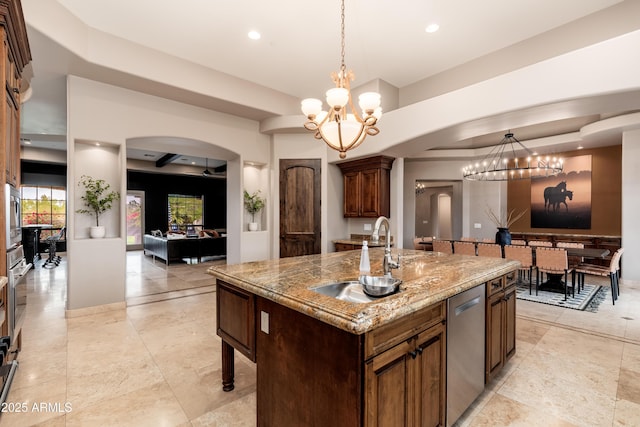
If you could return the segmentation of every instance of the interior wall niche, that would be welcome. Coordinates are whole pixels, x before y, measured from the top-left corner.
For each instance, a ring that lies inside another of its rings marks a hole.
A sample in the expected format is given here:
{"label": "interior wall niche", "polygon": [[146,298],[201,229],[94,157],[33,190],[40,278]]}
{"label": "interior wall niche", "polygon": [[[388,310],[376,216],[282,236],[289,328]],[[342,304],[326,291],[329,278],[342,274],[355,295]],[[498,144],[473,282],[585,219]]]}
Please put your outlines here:
{"label": "interior wall niche", "polygon": [[452,239],[456,236],[461,233],[461,215],[455,212],[461,212],[460,205],[461,207],[461,183],[454,181],[447,182],[439,181],[416,180],[415,187],[415,233],[417,237],[431,236],[446,239]]}

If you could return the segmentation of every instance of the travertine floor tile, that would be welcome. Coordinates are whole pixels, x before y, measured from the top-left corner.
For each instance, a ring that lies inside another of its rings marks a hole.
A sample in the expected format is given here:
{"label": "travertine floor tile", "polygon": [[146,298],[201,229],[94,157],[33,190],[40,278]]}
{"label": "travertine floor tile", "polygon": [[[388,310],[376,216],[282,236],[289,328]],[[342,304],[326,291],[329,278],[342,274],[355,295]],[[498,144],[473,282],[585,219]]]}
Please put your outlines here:
{"label": "travertine floor tile", "polygon": [[[0,418],[0,427],[31,426],[201,426],[256,426],[256,366],[236,352],[236,389],[228,394],[221,389],[221,343],[215,332],[215,286],[204,273],[209,265],[179,263],[168,266],[134,251],[127,253],[128,308],[65,319],[66,263],[51,271],[37,267],[27,275],[29,300],[23,335],[23,350],[8,402],[26,402],[30,409],[25,413],[5,413]],[[458,426],[640,426],[640,283],[623,283],[621,296],[614,306],[605,300],[597,313],[582,312],[517,300],[517,353],[459,421]],[[64,407],[65,403],[72,405],[69,413],[31,410],[33,403]]]}
{"label": "travertine floor tile", "polygon": [[512,400],[499,394],[495,394],[487,403],[482,410],[469,421],[464,423],[460,423],[461,426],[476,427],[516,426],[527,427],[535,426],[556,427],[570,427],[579,425],[555,417],[546,411],[545,408],[538,405],[531,405]]}

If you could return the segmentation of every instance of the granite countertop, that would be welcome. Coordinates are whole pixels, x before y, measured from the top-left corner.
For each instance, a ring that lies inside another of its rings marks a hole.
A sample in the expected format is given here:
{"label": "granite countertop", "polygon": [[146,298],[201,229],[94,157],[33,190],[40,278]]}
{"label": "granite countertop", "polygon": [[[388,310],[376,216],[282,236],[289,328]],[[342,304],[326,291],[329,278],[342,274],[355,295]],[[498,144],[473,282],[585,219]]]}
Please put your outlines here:
{"label": "granite countertop", "polygon": [[[359,251],[351,251],[286,258],[229,265],[213,266],[206,271],[213,276],[254,294],[268,299],[351,333],[361,334],[438,302],[518,268],[519,262],[496,258],[455,255],[405,249],[391,250],[394,258],[401,254],[400,268],[391,271],[393,276],[403,280],[398,293],[367,303],[351,303],[320,294],[310,289],[315,286],[348,280],[357,280],[360,255]],[[371,248],[369,252],[373,275],[382,275],[383,248]]]}
{"label": "granite countertop", "polygon": [[5,276],[0,276],[0,289],[1,289],[5,286],[6,286],[8,282],[8,278]]}

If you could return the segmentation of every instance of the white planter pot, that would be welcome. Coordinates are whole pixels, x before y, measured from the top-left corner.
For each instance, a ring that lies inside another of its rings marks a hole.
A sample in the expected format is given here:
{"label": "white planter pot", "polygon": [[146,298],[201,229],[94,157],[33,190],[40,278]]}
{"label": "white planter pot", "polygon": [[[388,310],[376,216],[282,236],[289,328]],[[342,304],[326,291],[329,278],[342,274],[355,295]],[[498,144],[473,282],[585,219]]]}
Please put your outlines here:
{"label": "white planter pot", "polygon": [[105,226],[94,226],[90,227],[90,237],[93,238],[104,238],[106,233],[106,231]]}
{"label": "white planter pot", "polygon": [[258,229],[258,223],[256,222],[250,222],[248,225],[249,232],[250,231],[257,231]]}

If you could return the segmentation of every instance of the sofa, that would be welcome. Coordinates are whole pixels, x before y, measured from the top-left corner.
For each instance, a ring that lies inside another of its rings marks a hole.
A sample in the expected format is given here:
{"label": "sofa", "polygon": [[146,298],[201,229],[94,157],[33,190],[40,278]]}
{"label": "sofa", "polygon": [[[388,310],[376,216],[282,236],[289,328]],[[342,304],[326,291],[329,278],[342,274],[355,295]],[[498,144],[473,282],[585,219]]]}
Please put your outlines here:
{"label": "sofa", "polygon": [[199,263],[203,257],[212,256],[226,256],[226,236],[210,237],[200,237],[173,239],[162,236],[153,236],[149,234],[145,234],[143,240],[144,254],[152,256],[154,261],[156,257],[164,260],[167,265],[174,261],[178,261],[187,258],[196,258]]}

